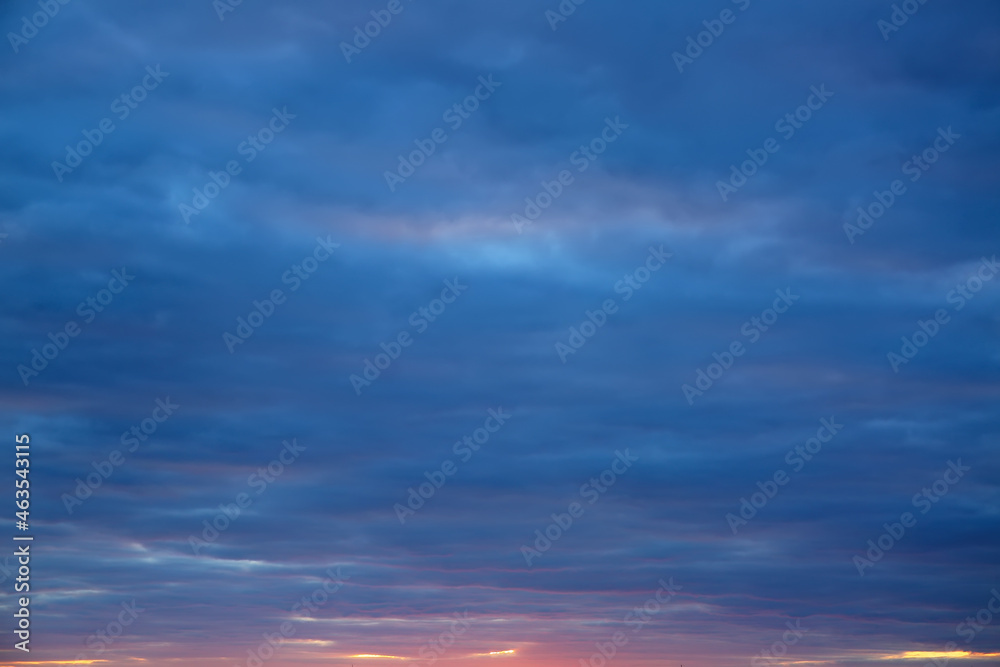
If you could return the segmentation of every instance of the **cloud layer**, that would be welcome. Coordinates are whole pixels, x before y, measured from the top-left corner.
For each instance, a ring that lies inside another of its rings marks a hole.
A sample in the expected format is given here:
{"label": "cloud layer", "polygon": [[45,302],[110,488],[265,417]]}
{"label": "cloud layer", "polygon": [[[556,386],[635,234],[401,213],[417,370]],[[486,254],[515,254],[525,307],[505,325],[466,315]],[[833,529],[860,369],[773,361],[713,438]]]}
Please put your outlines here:
{"label": "cloud layer", "polygon": [[[891,32],[892,3],[561,3],[279,3],[176,2],[167,7],[72,0],[27,38],[37,3],[7,3],[0,12],[10,46],[2,67],[0,270],[4,283],[0,425],[32,436],[34,660],[201,665],[240,664],[285,622],[293,629],[270,664],[410,663],[579,665],[621,630],[627,639],[610,662],[740,665],[790,639],[788,623],[807,629],[782,659],[844,666],[957,646],[996,664],[998,624],[960,625],[989,604],[998,576],[998,269],[1000,9],[992,2],[926,3]],[[906,511],[914,520],[877,561],[857,562]],[[142,610],[113,642],[97,638],[132,600]],[[365,45],[354,29],[382,20]],[[661,604],[655,594],[671,580],[677,594]]]}

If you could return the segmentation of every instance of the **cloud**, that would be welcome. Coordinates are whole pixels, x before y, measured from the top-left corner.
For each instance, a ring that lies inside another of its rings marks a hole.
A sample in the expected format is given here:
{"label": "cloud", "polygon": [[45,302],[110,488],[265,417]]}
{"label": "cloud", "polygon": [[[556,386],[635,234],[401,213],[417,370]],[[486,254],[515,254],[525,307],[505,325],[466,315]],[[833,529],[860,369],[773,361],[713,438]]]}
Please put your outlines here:
{"label": "cloud", "polygon": [[[116,663],[239,660],[284,622],[295,621],[296,634],[279,655],[304,663],[413,659],[464,610],[476,621],[444,658],[467,662],[515,657],[532,665],[587,658],[671,575],[684,589],[616,659],[641,664],[673,657],[717,665],[740,664],[774,644],[794,618],[811,630],[787,659],[845,664],[931,657],[985,604],[996,581],[997,284],[987,281],[960,311],[947,297],[996,252],[996,6],[928,4],[886,43],[875,25],[892,7],[851,1],[830,7],[753,4],[681,75],[670,57],[727,5],[587,2],[553,32],[543,14],[556,4],[410,4],[349,64],[338,45],[382,6],[332,6],[303,0],[271,8],[244,3],[220,21],[210,2],[182,2],[165,9],[73,0],[21,50],[1,59],[5,121],[1,121],[0,270],[4,286],[0,425],[32,436],[37,588],[33,602],[41,662],[97,655],[91,638],[132,599],[147,611],[98,657]],[[626,447],[641,459],[529,569],[519,551]],[[851,562],[957,457],[973,467],[863,578]],[[963,136],[853,245],[842,228],[948,125]],[[822,83],[837,93],[730,200],[722,202],[716,186]],[[499,405],[514,417],[402,526],[392,508],[456,454],[453,446]],[[845,428],[734,536],[725,519],[831,416]],[[383,177],[490,73],[504,83],[393,193]],[[167,397],[182,405],[70,514],[65,501]],[[952,320],[896,374],[885,357],[941,307]],[[609,298],[619,311],[564,365],[554,347]],[[565,169],[575,181],[520,235],[509,220]],[[692,406],[681,392],[735,340],[748,349]],[[349,380],[402,331],[414,340],[359,397]],[[106,117],[117,125],[61,183],[51,167]],[[254,501],[197,556],[188,541],[243,492]],[[170,76],[123,120],[110,106],[158,63]],[[25,387],[18,370],[72,320],[82,329]],[[286,298],[231,354],[222,338],[275,290]],[[88,323],[77,309],[124,266],[136,280]],[[241,171],[187,224],[178,210],[234,159]],[[616,287],[661,243],[675,256],[627,299]],[[743,329],[786,288],[802,298],[752,342]],[[470,288],[420,332],[410,318],[457,278]],[[609,116],[630,126],[581,172],[571,156],[597,138]],[[337,565],[352,578],[316,610],[291,609]],[[260,493],[251,483],[293,437],[307,449]],[[240,147],[284,107],[297,116],[250,160]],[[341,246],[295,287],[284,277],[312,253],[318,236]],[[977,635],[968,659],[992,657],[1000,647],[993,624]],[[11,31],[34,6],[9,5],[0,20]]]}

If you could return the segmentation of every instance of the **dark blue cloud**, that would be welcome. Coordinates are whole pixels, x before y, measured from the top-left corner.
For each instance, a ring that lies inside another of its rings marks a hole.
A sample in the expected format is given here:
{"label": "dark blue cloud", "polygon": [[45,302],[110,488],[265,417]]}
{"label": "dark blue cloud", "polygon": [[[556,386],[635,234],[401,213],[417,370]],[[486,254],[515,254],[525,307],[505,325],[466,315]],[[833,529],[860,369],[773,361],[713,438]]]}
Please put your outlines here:
{"label": "dark blue cloud", "polygon": [[[3,100],[0,270],[4,283],[0,425],[32,436],[36,659],[51,664],[76,658],[198,665],[240,661],[286,621],[296,630],[273,660],[301,664],[426,661],[422,651],[463,611],[474,621],[442,658],[463,662],[516,659],[539,665],[588,658],[671,578],[683,588],[634,633],[615,661],[737,665],[771,647],[797,618],[809,631],[786,659],[844,665],[943,649],[950,640],[986,659],[1000,652],[996,623],[965,644],[956,627],[986,605],[997,585],[997,281],[972,278],[997,252],[997,9],[994,3],[926,4],[885,41],[878,28],[893,6],[852,1],[828,6],[757,3],[583,3],[552,31],[544,13],[559,3],[409,3],[348,64],[340,46],[387,4],[243,3],[219,18],[212,2],[182,2],[163,8],[73,0],[0,62]],[[737,18],[680,73],[672,57],[727,7]],[[917,521],[860,577],[854,560],[907,510]],[[384,177],[439,127],[448,137],[392,192]],[[781,146],[724,202],[717,186],[771,137]],[[790,478],[734,535],[727,518],[780,470]],[[522,551],[576,500],[585,511],[528,565]],[[972,468],[923,514],[913,499],[958,459]],[[862,235],[844,231],[897,178],[907,189]],[[789,137],[776,124],[807,101],[813,87],[826,86],[834,95]],[[787,457],[831,417],[845,426],[799,469]],[[591,504],[581,491],[624,451],[639,459]],[[54,167],[106,118],[116,127],[60,180]],[[948,127],[961,136],[915,181],[906,166]],[[942,308],[949,317],[896,371],[888,358]],[[114,104],[158,64],[169,75],[123,118]],[[401,524],[395,506],[450,464],[456,471]],[[445,114],[474,92],[482,75],[501,85],[455,128]],[[143,611],[113,644],[87,642],[133,600]],[[123,269],[136,277],[91,316],[81,307]],[[640,286],[626,289],[653,246],[674,254]],[[39,5],[22,1],[0,9],[0,25],[15,33]],[[475,451],[463,442],[500,408],[512,416]],[[326,601],[292,611],[337,569],[349,577]],[[609,120],[628,125],[594,160],[581,159]],[[249,148],[276,110],[295,116],[264,148]],[[611,298],[615,307],[577,350],[573,336]],[[282,297],[250,332],[237,329],[276,289]],[[186,223],[181,204],[195,207],[214,174],[223,187]],[[49,360],[43,352],[71,322],[81,329]],[[284,441],[306,448],[276,475]],[[469,286],[451,303],[438,302],[447,280]],[[772,321],[776,289],[799,297]],[[527,197],[541,213],[519,231],[510,216],[526,215]],[[313,265],[318,238],[340,247]],[[156,422],[157,399],[180,407]],[[378,360],[403,333],[413,342]],[[735,341],[745,353],[724,361]],[[553,189],[564,169],[573,181]]]}

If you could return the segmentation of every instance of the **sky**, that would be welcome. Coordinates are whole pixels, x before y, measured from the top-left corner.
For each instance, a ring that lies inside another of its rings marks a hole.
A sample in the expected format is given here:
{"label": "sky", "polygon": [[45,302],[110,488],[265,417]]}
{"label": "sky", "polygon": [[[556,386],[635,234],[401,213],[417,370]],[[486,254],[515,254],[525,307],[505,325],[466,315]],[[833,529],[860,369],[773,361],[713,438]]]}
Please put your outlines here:
{"label": "sky", "polygon": [[987,0],[887,2],[510,0],[500,3],[417,0],[318,2],[13,0],[0,6],[0,180],[0,355],[0,432],[30,435],[30,521],[31,549],[31,653],[14,649],[15,548],[1,551],[2,665],[366,667],[700,667],[1000,665],[1000,264],[1000,6]]}

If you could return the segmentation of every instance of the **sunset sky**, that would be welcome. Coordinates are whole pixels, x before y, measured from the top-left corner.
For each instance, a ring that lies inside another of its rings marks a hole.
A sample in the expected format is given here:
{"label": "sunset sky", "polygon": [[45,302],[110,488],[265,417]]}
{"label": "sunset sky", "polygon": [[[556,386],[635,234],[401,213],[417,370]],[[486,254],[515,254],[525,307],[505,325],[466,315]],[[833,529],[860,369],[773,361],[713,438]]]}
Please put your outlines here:
{"label": "sunset sky", "polygon": [[0,352],[0,432],[32,436],[32,652],[12,649],[15,556],[0,551],[1,665],[364,667],[815,667],[1000,666],[1000,4],[986,0],[908,2],[895,11],[890,0],[542,1],[358,0],[284,2],[59,0],[37,28],[38,0],[0,5],[0,142]]}

